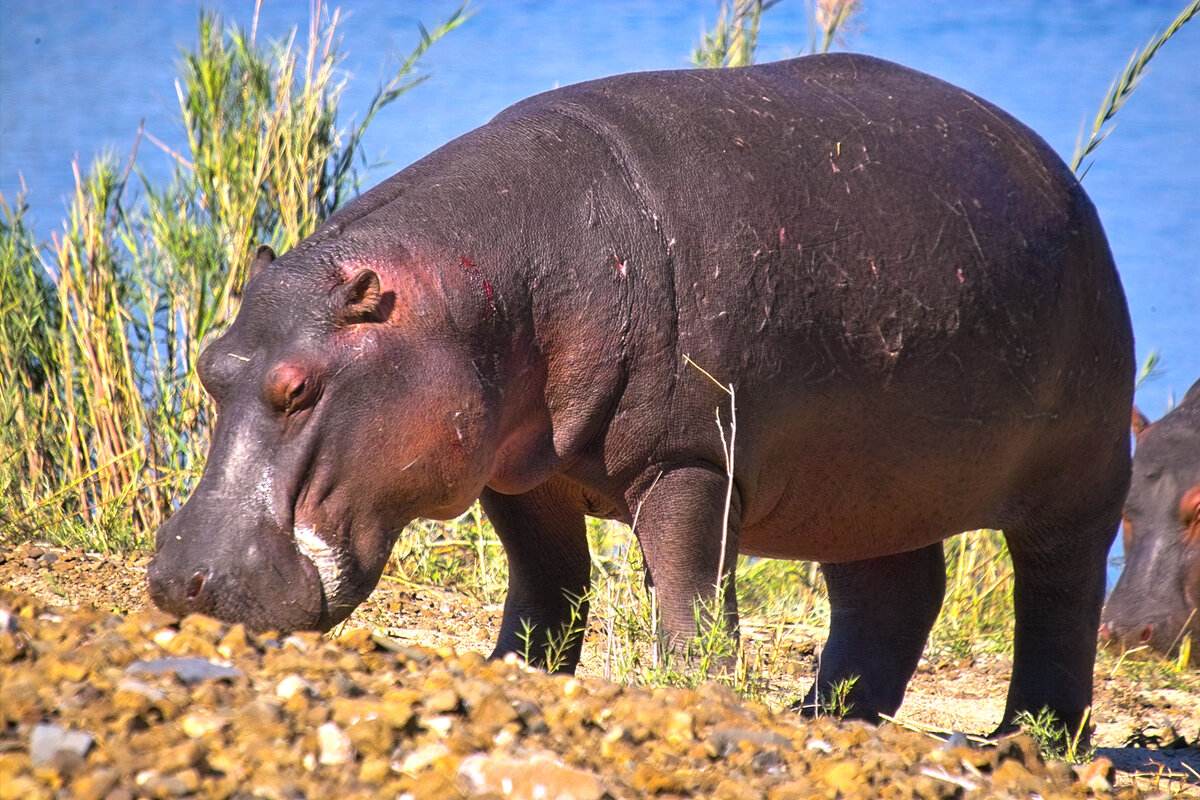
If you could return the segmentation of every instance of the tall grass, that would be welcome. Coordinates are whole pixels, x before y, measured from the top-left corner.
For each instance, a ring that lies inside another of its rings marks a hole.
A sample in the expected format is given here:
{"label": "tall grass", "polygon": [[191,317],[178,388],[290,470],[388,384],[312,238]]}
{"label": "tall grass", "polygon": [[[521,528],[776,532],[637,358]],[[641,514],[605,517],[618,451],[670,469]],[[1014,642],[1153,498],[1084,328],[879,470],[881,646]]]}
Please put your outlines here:
{"label": "tall grass", "polygon": [[732,0],[732,3],[721,2],[717,21],[712,29],[703,33],[701,42],[693,52],[692,61],[696,66],[714,68],[746,66],[754,63],[759,27],[763,13],[778,4],[779,0]]}
{"label": "tall grass", "polygon": [[202,345],[232,319],[253,246],[264,242],[285,250],[304,237],[357,189],[362,137],[375,114],[422,79],[414,74],[419,56],[467,17],[462,8],[430,32],[421,27],[419,43],[375,95],[359,122],[339,128],[338,109],[346,78],[339,68],[339,11],[326,9],[315,2],[306,36],[267,45],[256,40],[256,23],[249,32],[208,11],[200,12],[197,47],[182,54],[176,88],[187,148],[180,154],[166,149],[174,163],[172,179],[160,187],[139,178],[141,193],[129,188],[137,147],[124,163],[111,153],[97,158],[85,172],[75,163],[75,188],[62,228],[45,247],[37,244],[26,221],[24,198],[0,199],[0,370],[0,543],[34,536],[99,549],[126,549],[143,545],[196,477],[208,441],[209,409],[193,370]]}
{"label": "tall grass", "polygon": [[[714,68],[747,66],[754,63],[762,15],[782,0],[721,0],[718,9],[718,18],[712,28],[702,33],[700,42],[692,52],[692,63],[699,67]],[[808,0],[810,27],[809,53],[824,53],[828,51],[853,17],[861,10],[863,0]]]}

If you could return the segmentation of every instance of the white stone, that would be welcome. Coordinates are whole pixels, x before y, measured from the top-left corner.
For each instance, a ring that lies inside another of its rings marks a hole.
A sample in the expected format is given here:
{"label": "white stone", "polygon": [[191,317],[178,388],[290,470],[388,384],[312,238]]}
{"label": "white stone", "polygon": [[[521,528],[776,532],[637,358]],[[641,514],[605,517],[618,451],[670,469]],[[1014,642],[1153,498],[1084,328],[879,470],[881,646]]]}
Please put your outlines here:
{"label": "white stone", "polygon": [[348,736],[334,722],[326,722],[318,729],[317,734],[319,749],[319,763],[325,765],[339,765],[348,763],[354,759],[354,750],[353,745]]}

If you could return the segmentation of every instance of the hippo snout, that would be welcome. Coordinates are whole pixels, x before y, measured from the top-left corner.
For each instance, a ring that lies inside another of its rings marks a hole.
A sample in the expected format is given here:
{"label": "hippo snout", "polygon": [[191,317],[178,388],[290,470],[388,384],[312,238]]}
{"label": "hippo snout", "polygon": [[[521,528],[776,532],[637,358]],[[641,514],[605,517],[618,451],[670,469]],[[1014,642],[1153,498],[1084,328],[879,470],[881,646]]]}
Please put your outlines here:
{"label": "hippo snout", "polygon": [[147,580],[149,594],[155,605],[168,613],[181,617],[194,613],[205,613],[209,608],[211,603],[212,567],[199,567],[188,577],[185,572],[171,570],[162,559],[154,558],[148,567]]}
{"label": "hippo snout", "polygon": [[1103,609],[1099,634],[1101,646],[1111,651],[1146,656],[1153,654],[1170,657],[1175,655],[1185,636],[1194,635],[1195,612],[1184,605],[1182,594],[1158,589],[1150,581],[1136,581],[1137,573],[1127,569]]}
{"label": "hippo snout", "polygon": [[1109,647],[1131,649],[1148,645],[1153,641],[1156,630],[1162,627],[1149,622],[1138,624],[1124,624],[1114,621],[1106,621],[1101,624],[1100,635],[1102,643]]}
{"label": "hippo snout", "polygon": [[301,553],[291,535],[274,528],[253,525],[238,529],[226,525],[222,537],[201,534],[214,528],[196,523],[186,506],[159,531],[157,551],[146,572],[149,596],[160,609],[180,617],[200,612],[229,622],[242,622],[249,630],[325,630],[338,621],[329,615],[320,573],[312,560]]}

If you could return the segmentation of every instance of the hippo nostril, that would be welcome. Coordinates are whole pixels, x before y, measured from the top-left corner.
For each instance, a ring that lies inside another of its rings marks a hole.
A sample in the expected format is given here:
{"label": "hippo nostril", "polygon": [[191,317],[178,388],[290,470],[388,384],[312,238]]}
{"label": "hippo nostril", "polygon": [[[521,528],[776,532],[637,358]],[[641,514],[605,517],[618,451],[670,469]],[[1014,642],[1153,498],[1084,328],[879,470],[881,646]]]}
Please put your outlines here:
{"label": "hippo nostril", "polygon": [[192,576],[187,585],[187,600],[192,601],[196,600],[200,595],[204,587],[206,577],[203,572],[197,572]]}
{"label": "hippo nostril", "polygon": [[1150,641],[1153,631],[1153,627],[1150,625],[1146,625],[1141,632],[1140,641],[1143,643]]}

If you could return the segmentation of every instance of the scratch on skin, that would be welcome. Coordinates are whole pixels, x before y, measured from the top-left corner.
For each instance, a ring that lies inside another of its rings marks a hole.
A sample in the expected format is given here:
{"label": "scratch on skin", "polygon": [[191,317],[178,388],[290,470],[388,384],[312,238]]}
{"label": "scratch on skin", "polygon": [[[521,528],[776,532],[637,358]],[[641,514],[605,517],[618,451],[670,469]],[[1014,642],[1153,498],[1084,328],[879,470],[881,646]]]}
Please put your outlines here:
{"label": "scratch on skin", "polygon": [[479,268],[465,256],[460,256],[460,264],[481,281],[486,301],[492,313],[496,313],[496,308],[492,286]]}
{"label": "scratch on skin", "polygon": [[618,273],[621,278],[627,277],[627,262],[622,262],[617,253],[613,250],[613,256]]}
{"label": "scratch on skin", "polygon": [[882,325],[877,325],[876,329],[880,339],[883,350],[890,360],[895,361],[899,356],[903,348],[903,328],[898,329],[891,338],[884,331]]}
{"label": "scratch on skin", "polygon": [[962,210],[962,215],[965,220],[967,228],[973,243],[981,265],[986,263],[986,259],[980,243],[975,233],[970,217],[960,203],[960,207]]}
{"label": "scratch on skin", "polygon": [[[953,214],[963,220],[973,243],[976,255],[980,264],[984,264],[987,260],[973,227],[971,219],[966,207],[961,200],[957,200],[952,204],[935,193],[934,196]],[[944,221],[942,227],[939,231],[938,238],[939,243],[945,227]]]}
{"label": "scratch on skin", "polygon": [[250,362],[251,360],[250,358],[238,354],[232,353],[228,353],[227,355],[232,358],[245,362]]}
{"label": "scratch on skin", "polygon": [[[1031,163],[1037,166],[1044,177],[1047,173],[1045,165],[1035,152],[1027,147],[1023,137],[1015,137],[1011,141]],[[1004,119],[996,114],[994,110],[979,102],[980,101],[969,93],[963,92],[963,96],[981,111],[989,116],[997,122],[1004,131],[1012,130],[1010,124]],[[984,132],[994,139],[1000,138],[984,128]]]}

